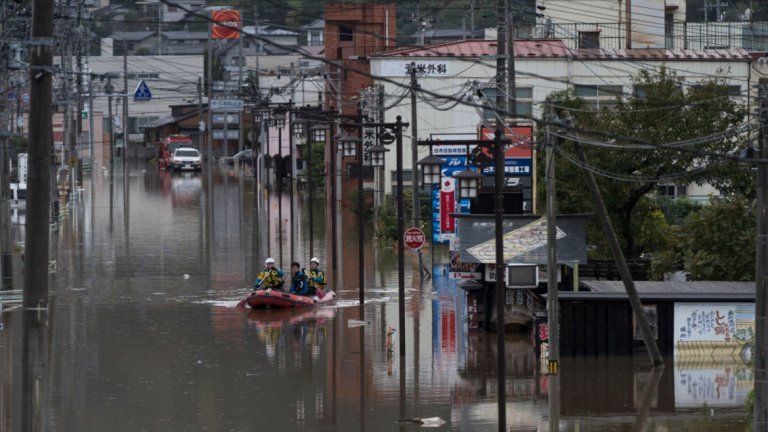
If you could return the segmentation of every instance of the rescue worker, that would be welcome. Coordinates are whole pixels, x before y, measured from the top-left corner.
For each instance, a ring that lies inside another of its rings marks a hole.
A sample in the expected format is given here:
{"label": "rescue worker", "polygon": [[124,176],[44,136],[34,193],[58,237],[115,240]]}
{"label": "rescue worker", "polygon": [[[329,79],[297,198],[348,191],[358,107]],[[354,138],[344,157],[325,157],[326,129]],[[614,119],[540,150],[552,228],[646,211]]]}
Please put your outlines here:
{"label": "rescue worker", "polygon": [[299,263],[293,262],[291,266],[292,279],[289,293],[305,296],[309,296],[310,293],[307,275],[301,269]]}
{"label": "rescue worker", "polygon": [[255,288],[283,290],[284,280],[284,272],[275,266],[275,260],[270,257],[265,260],[266,269],[258,275],[254,284]]}
{"label": "rescue worker", "polygon": [[326,283],[325,275],[323,271],[319,269],[320,262],[318,257],[312,257],[310,261],[310,269],[308,274],[310,291],[310,295],[321,296],[324,294],[325,287]]}

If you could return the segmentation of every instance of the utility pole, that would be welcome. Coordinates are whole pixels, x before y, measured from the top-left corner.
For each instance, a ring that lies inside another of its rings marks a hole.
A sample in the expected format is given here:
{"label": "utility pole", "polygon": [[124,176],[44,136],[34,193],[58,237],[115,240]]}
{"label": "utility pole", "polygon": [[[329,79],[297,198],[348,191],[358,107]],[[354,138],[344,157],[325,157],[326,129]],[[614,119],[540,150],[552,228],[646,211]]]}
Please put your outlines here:
{"label": "utility pole", "polygon": [[515,51],[514,41],[515,39],[513,14],[509,6],[509,0],[506,0],[506,8],[508,20],[506,28],[507,46],[506,44],[507,58],[507,105],[506,109],[513,121],[517,114],[516,105],[516,84]]}
{"label": "utility pole", "polygon": [[290,247],[291,261],[297,259],[295,252],[296,245],[297,223],[295,214],[297,190],[297,178],[296,174],[297,168],[296,151],[296,138],[294,135],[294,126],[293,122],[294,118],[293,104],[295,100],[295,88],[293,83],[296,76],[294,63],[290,63],[290,72],[291,76],[290,81],[291,85],[290,90],[290,97],[287,115],[287,121],[289,137],[289,143],[291,175],[290,206]]}
{"label": "utility pole", "polygon": [[28,43],[30,55],[30,96],[29,123],[36,126],[29,128],[28,188],[26,221],[24,291],[23,295],[24,331],[22,354],[21,402],[22,419],[20,430],[32,432],[47,431],[47,394],[48,285],[49,227],[52,132],[52,83],[54,35],[54,0],[33,0],[31,38]]}
{"label": "utility pole", "polygon": [[[416,103],[419,86],[416,76],[416,65],[413,61],[410,65],[410,84],[412,137],[411,144],[412,172],[412,211],[413,227],[420,227],[420,206],[418,164],[418,137],[417,108]],[[424,280],[424,276],[421,249],[417,250],[420,280]]]}
{"label": "utility pole", "polygon": [[[412,181],[412,218],[414,227],[419,227],[420,218],[419,187],[418,164],[417,166],[418,154],[418,141],[417,104],[417,92],[419,88],[416,75],[417,71],[415,62],[411,62],[410,67],[410,85],[411,107],[411,135]],[[421,261],[419,265],[421,273]]]}
{"label": "utility pole", "polygon": [[76,54],[77,68],[76,82],[77,110],[75,114],[76,128],[76,143],[75,154],[77,161],[75,169],[76,173],[77,186],[82,187],[83,176],[82,161],[83,124],[82,115],[84,109],[83,90],[83,61],[82,57],[83,45],[82,39],[83,35],[82,18],[82,10],[83,2],[78,2],[77,11],[77,21],[75,30],[77,34]]}
{"label": "utility pole", "polygon": [[625,16],[626,38],[626,49],[632,49],[632,11],[631,0],[625,0]]}
{"label": "utility pole", "polygon": [[[545,166],[547,211],[546,215],[548,255],[547,276],[547,312],[549,333],[548,354],[548,369],[550,376],[550,388],[549,399],[550,415],[549,428],[550,432],[559,432],[560,395],[559,376],[559,311],[558,288],[558,275],[560,270],[557,258],[556,178],[555,147],[559,139],[550,135],[550,126],[546,126],[546,143]],[[547,106],[549,113],[548,118],[552,118],[551,111],[552,107]]]}
{"label": "utility pole", "polygon": [[[6,111],[6,96],[0,100],[0,275],[2,279],[0,286],[0,290],[13,290],[13,275],[11,239],[11,224],[9,170],[9,153],[11,130]],[[8,76],[6,72],[0,79],[0,94],[5,95],[8,88]],[[0,70],[8,71],[7,57],[3,56],[0,60]],[[4,19],[0,24],[0,34],[4,34]]]}
{"label": "utility pole", "polygon": [[122,132],[123,139],[122,146],[122,159],[124,170],[125,168],[126,155],[128,150],[128,79],[127,56],[127,42],[123,40],[123,83],[124,85],[123,92]]}
{"label": "utility pole", "polygon": [[[663,360],[654,335],[645,317],[640,299],[620,245],[609,217],[600,191],[592,173],[587,169],[588,163],[585,153],[580,143],[574,142],[577,153],[587,185],[593,198],[595,209],[602,226],[604,235],[615,261],[626,291],[634,316],[638,323],[647,350],[653,366],[663,366]],[[569,113],[563,112],[567,124],[572,122]]]}
{"label": "utility pole", "polygon": [[507,0],[497,0],[498,21],[497,26],[497,50],[496,93],[497,119],[495,135],[494,160],[494,179],[495,187],[494,196],[496,267],[495,301],[496,305],[497,353],[497,360],[498,428],[499,432],[506,432],[506,379],[504,310],[506,289],[504,285],[505,267],[503,252],[503,205],[504,171],[505,166],[503,141],[504,131],[503,117],[507,100],[506,93],[506,59],[504,58],[507,53],[506,34]]}
{"label": "utility pole", "polygon": [[768,78],[759,78],[759,98],[758,102],[760,122],[762,126],[759,130],[759,139],[758,166],[756,190],[757,200],[756,214],[757,218],[756,235],[756,308],[755,361],[754,365],[755,379],[753,430],[765,430],[768,420],[768,385],[766,381],[768,375],[766,371],[768,352],[766,348],[766,336],[768,332],[768,323],[765,318],[768,310],[768,271],[765,264],[768,259],[768,162],[768,132],[764,131],[768,123]]}

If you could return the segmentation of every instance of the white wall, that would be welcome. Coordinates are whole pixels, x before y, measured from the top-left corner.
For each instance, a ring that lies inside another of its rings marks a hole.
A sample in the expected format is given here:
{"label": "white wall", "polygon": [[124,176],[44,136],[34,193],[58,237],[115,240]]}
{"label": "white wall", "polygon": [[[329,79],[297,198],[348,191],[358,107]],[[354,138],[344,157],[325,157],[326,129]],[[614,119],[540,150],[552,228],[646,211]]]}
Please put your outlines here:
{"label": "white wall", "polygon": [[[198,77],[204,77],[202,54],[193,56],[131,56],[127,58],[129,77],[131,73],[144,74],[158,74],[156,78],[144,78],[152,93],[152,100],[148,102],[138,102],[133,100],[133,94],[141,78],[128,78],[128,111],[130,117],[153,117],[158,118],[172,115],[169,106],[188,103],[197,101],[197,87]],[[99,75],[109,73],[115,74],[119,77],[112,80],[115,90],[113,96],[123,94],[123,57],[111,57],[96,56],[87,58],[91,73]],[[108,113],[107,96],[104,92],[104,85],[108,82],[96,79],[93,84],[94,88],[94,111]],[[118,110],[122,114],[122,104],[118,103]],[[86,77],[84,85],[88,86]],[[113,113],[115,108],[113,101]]]}
{"label": "white wall", "polygon": [[[633,61],[601,60],[574,60],[566,58],[538,59],[521,58],[516,61],[516,87],[533,87],[533,117],[541,119],[542,111],[540,103],[552,92],[565,89],[575,84],[592,85],[622,85],[625,93],[631,93],[632,77],[643,69],[657,69],[661,64],[685,77],[686,83],[690,84],[704,80],[713,75],[729,70],[727,84],[741,86],[746,93],[749,76],[749,63],[744,61],[686,61],[664,62],[656,60]],[[383,84],[387,97],[385,106],[394,102],[407,90],[397,85],[408,86],[409,79],[404,76],[404,64],[414,61],[418,64],[444,64],[448,72],[444,76],[430,76],[418,78],[423,89],[442,95],[453,96],[460,87],[469,81],[478,81],[482,87],[492,87],[496,64],[491,60],[444,58],[374,58],[371,62],[371,71],[374,76],[381,76],[387,80],[378,80],[375,84]],[[474,107],[460,104],[450,111],[440,111],[419,100],[418,105],[418,139],[428,139],[431,133],[475,133],[482,119]],[[405,123],[411,121],[410,97],[405,97],[399,105],[386,111],[385,122],[393,122],[399,114]],[[395,148],[386,154],[385,183],[385,193],[391,193],[391,175],[396,163]],[[411,144],[412,128],[405,130],[403,162],[406,169],[411,168]],[[428,155],[428,148],[419,149],[419,159]],[[695,193],[705,195],[709,192],[696,189]],[[477,99],[473,99],[474,104],[482,103]]]}

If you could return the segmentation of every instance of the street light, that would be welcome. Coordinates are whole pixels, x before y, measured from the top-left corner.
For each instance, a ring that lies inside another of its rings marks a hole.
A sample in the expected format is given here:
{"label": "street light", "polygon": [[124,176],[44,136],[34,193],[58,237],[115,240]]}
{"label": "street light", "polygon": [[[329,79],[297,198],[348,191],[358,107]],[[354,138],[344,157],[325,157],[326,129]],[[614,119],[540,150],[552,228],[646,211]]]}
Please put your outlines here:
{"label": "street light", "polygon": [[467,169],[465,170],[458,172],[453,175],[459,181],[459,196],[462,198],[476,198],[478,193],[479,183],[483,176],[475,171]]}
{"label": "street light", "polygon": [[440,183],[442,172],[442,165],[448,162],[438,156],[430,155],[418,161],[417,164],[421,166],[422,182],[423,185],[435,185]]}
{"label": "street light", "polygon": [[361,140],[358,138],[350,136],[343,136],[339,141],[339,146],[343,153],[343,157],[348,157],[353,158],[357,156],[357,150],[358,144]]}
{"label": "street light", "polygon": [[382,145],[375,145],[368,148],[368,152],[371,156],[371,166],[379,168],[383,168],[385,163],[385,153],[391,151]]}

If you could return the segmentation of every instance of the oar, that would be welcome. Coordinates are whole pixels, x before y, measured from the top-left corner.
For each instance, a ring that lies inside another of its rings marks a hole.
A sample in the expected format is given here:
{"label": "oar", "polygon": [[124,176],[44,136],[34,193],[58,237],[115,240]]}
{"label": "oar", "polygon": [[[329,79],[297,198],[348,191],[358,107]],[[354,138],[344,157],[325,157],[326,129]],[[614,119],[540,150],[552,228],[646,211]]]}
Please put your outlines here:
{"label": "oar", "polygon": [[[242,308],[246,305],[247,301],[248,295],[235,306],[238,308]],[[254,291],[261,287],[262,282],[263,284],[263,279],[254,289]]]}

